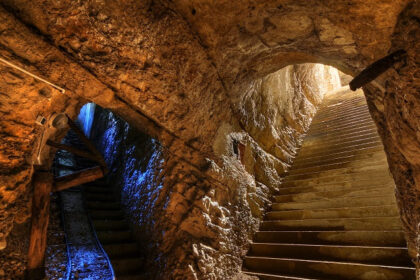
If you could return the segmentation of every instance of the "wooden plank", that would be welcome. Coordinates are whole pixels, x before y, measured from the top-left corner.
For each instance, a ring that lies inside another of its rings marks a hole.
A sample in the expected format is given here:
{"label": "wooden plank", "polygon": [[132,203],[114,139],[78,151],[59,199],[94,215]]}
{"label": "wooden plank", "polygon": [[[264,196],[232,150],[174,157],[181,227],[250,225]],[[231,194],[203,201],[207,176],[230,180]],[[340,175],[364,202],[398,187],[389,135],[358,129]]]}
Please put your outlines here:
{"label": "wooden plank", "polygon": [[397,62],[402,60],[406,55],[406,50],[397,50],[389,55],[382,58],[371,64],[352,80],[349,84],[350,89],[354,91],[372,81],[391,67]]}
{"label": "wooden plank", "polygon": [[69,151],[69,152],[85,158],[89,159],[93,161],[98,162],[98,157],[86,151],[81,150],[71,146],[59,143],[49,140],[47,140],[46,144],[52,147],[63,150]]}
{"label": "wooden plank", "polygon": [[102,155],[96,148],[93,143],[89,140],[75,123],[68,117],[68,123],[71,129],[75,132],[90,151],[96,156],[97,160],[98,163],[102,166],[106,168],[106,164],[104,159]]}
{"label": "wooden plank", "polygon": [[103,177],[105,173],[102,167],[97,166],[97,167],[90,168],[86,169],[67,175],[55,178],[54,184],[52,189],[55,193],[57,191],[61,191],[69,188],[75,186],[93,181]]}
{"label": "wooden plank", "polygon": [[49,219],[50,199],[50,194],[53,182],[53,175],[49,172],[35,172],[33,179],[33,189],[32,209],[31,230],[29,247],[28,252],[28,263],[25,278],[32,280],[43,279],[45,276],[45,269],[44,265],[45,257],[45,252],[47,244],[47,231]]}

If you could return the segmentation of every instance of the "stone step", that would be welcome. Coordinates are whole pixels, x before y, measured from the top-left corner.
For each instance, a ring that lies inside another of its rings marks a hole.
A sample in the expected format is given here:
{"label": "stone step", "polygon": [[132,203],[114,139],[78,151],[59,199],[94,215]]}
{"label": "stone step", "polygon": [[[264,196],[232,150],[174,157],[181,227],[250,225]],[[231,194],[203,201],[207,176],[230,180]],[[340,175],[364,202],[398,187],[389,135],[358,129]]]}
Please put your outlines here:
{"label": "stone step", "polygon": [[113,189],[109,188],[110,187],[98,186],[86,186],[85,188],[85,192],[91,194],[99,193],[100,194],[113,194]]}
{"label": "stone step", "polygon": [[115,243],[122,243],[127,242],[132,240],[132,236],[131,231],[127,230],[123,230],[103,231],[96,230],[96,231],[98,238],[102,244]]}
{"label": "stone step", "polygon": [[105,187],[109,187],[106,182],[105,176],[104,178],[101,178],[91,182],[89,182],[83,185],[88,186],[92,186]]}
{"label": "stone step", "polygon": [[350,207],[336,208],[304,210],[293,210],[275,211],[271,211],[266,213],[265,220],[292,220],[315,219],[330,219],[341,218],[384,217],[399,217],[399,212],[397,207],[394,203],[390,205],[373,206],[363,207]]}
{"label": "stone step", "polygon": [[386,160],[386,157],[381,150],[368,153],[359,153],[349,156],[345,157],[331,158],[327,161],[305,162],[307,163],[299,165],[294,163],[287,174],[291,174],[294,172],[310,171],[313,170],[313,171],[321,169],[334,169],[341,166],[350,165],[359,165],[363,163],[367,163],[370,161]]}
{"label": "stone step", "polygon": [[359,231],[259,231],[255,234],[254,241],[262,243],[284,243],[305,244],[309,244],[346,245],[371,246],[385,246],[406,247],[406,244],[404,232],[396,230],[392,231],[369,231],[361,230]]}
{"label": "stone step", "polygon": [[302,168],[317,166],[322,165],[339,163],[353,160],[370,158],[377,154],[384,155],[383,146],[376,146],[371,148],[367,148],[351,151],[344,152],[337,155],[332,155],[316,157],[309,157],[303,158],[299,157],[294,160],[291,170]]}
{"label": "stone step", "polygon": [[279,231],[284,230],[288,231],[307,230],[313,230],[317,231],[326,230],[401,230],[401,222],[399,217],[365,217],[363,218],[350,218],[328,219],[317,219],[295,220],[279,220],[263,221],[260,228],[261,231],[267,230],[272,231]]}
{"label": "stone step", "polygon": [[315,192],[298,193],[294,194],[278,195],[274,197],[274,203],[291,202],[305,202],[316,201],[329,200],[339,198],[344,198],[353,199],[363,197],[369,197],[380,196],[386,194],[394,194],[394,187],[389,188],[380,187],[376,188],[357,189],[335,190],[332,189],[327,191]]}
{"label": "stone step", "polygon": [[312,177],[301,179],[293,179],[286,177],[278,188],[298,187],[313,186],[339,184],[349,183],[353,183],[359,181],[365,181],[369,179],[376,184],[380,182],[388,182],[388,179],[392,181],[392,177],[388,174],[388,169],[380,169],[359,173],[350,173],[333,176],[324,176]]}
{"label": "stone step", "polygon": [[345,135],[347,134],[359,132],[363,130],[377,130],[376,126],[372,123],[357,123],[353,125],[345,127],[338,127],[325,129],[321,129],[316,131],[312,131],[308,130],[307,133],[308,137],[320,137]]}
{"label": "stone step", "polygon": [[120,243],[104,244],[103,247],[108,255],[111,259],[117,258],[138,257],[139,254],[138,247],[137,243],[133,242],[130,242],[126,243]]}
{"label": "stone step", "polygon": [[298,151],[297,155],[296,160],[303,158],[311,160],[315,157],[319,157],[324,158],[330,156],[334,156],[353,151],[353,152],[357,152],[362,149],[382,146],[382,142],[378,139],[370,139],[372,140],[361,143],[351,143],[344,147],[325,147],[317,149],[306,150]]}
{"label": "stone step", "polygon": [[121,275],[132,274],[136,273],[141,275],[142,273],[143,266],[144,260],[141,258],[123,258],[119,259],[112,259],[111,262],[113,266],[115,272],[118,277]]}
{"label": "stone step", "polygon": [[373,123],[371,118],[364,118],[366,119],[361,119],[359,120],[346,123],[327,124],[315,126],[311,126],[307,132],[307,134],[311,134],[313,135],[325,133],[343,132],[348,131],[348,132],[365,127],[375,127],[374,123]]}
{"label": "stone step", "polygon": [[126,221],[124,220],[118,220],[98,219],[93,219],[92,221],[94,225],[96,231],[105,231],[110,230],[108,231],[115,230],[128,230],[128,225]]}
{"label": "stone step", "polygon": [[366,107],[360,107],[356,108],[348,109],[344,111],[342,110],[334,112],[321,112],[314,117],[312,123],[318,123],[326,121],[335,120],[345,120],[351,118],[353,118],[358,116],[362,116],[371,115]]}
{"label": "stone step", "polygon": [[322,120],[344,120],[357,117],[361,115],[369,115],[369,111],[365,107],[361,106],[357,107],[354,107],[345,109],[341,109],[337,111],[333,111],[329,108],[328,108],[324,111],[321,109],[317,115],[313,118],[313,122],[318,122]]}
{"label": "stone step", "polygon": [[318,171],[306,173],[298,174],[290,174],[285,177],[284,182],[299,180],[315,179],[327,177],[340,177],[338,178],[344,177],[349,174],[351,174],[360,178],[363,177],[369,177],[371,171],[381,171],[385,174],[388,174],[389,170],[386,160],[381,161],[383,162],[378,162],[373,165],[355,166],[346,167],[335,169],[328,170],[324,171]]}
{"label": "stone step", "polygon": [[290,276],[281,275],[277,275],[265,273],[248,271],[242,271],[246,274],[250,276],[254,276],[261,280],[321,280],[321,279],[296,277]]}
{"label": "stone step", "polygon": [[303,174],[321,172],[325,172],[331,170],[347,168],[358,168],[364,165],[376,165],[384,163],[388,164],[387,163],[387,159],[383,154],[377,153],[364,157],[355,158],[352,160],[344,161],[332,164],[321,164],[310,167],[302,168],[297,168],[291,169],[285,173],[285,176],[295,175],[299,174]]}
{"label": "stone step", "polygon": [[86,193],[85,196],[86,200],[89,201],[95,201],[112,202],[116,202],[116,198],[114,194],[110,194],[94,193]]}
{"label": "stone step", "polygon": [[121,209],[121,207],[120,203],[116,202],[97,201],[86,201],[86,205],[88,209],[108,210],[117,210]]}
{"label": "stone step", "polygon": [[346,140],[347,139],[337,139],[333,142],[326,142],[322,141],[316,144],[312,145],[304,145],[299,149],[299,153],[308,153],[311,151],[317,151],[327,149],[333,151],[341,149],[346,148],[350,146],[358,145],[366,143],[381,141],[378,135],[369,135],[369,136]]}
{"label": "stone step", "polygon": [[349,112],[350,114],[355,113],[361,111],[367,111],[367,105],[360,102],[350,102],[338,104],[334,104],[327,101],[327,103],[322,104],[317,112],[316,117],[321,118],[327,116],[341,116],[339,115],[345,113]]}
{"label": "stone step", "polygon": [[345,135],[335,136],[328,136],[328,135],[321,137],[313,137],[305,139],[300,149],[302,150],[303,149],[307,147],[312,147],[321,145],[329,145],[346,142],[350,142],[362,139],[375,137],[379,137],[376,131],[368,129],[363,131],[353,132]]}
{"label": "stone step", "polygon": [[335,198],[326,200],[318,201],[318,200],[307,202],[297,202],[275,203],[272,204],[272,211],[292,210],[311,209],[325,209],[329,208],[352,207],[365,207],[370,206],[389,205],[396,202],[395,196],[392,192],[384,195],[373,197],[356,197],[352,199],[344,198]]}
{"label": "stone step", "polygon": [[355,96],[353,92],[349,91],[345,91],[343,88],[343,90],[333,94],[333,96],[329,95],[326,96],[324,100],[321,108],[322,108],[321,112],[325,110],[326,111],[328,112],[332,110],[337,109],[342,112],[341,107],[345,106],[349,108],[362,107],[366,107],[366,101],[362,95],[360,96]]}
{"label": "stone step", "polygon": [[348,109],[361,107],[362,108],[366,108],[366,101],[362,98],[364,97],[356,97],[352,96],[351,99],[343,100],[343,99],[347,93],[343,92],[333,98],[331,96],[327,95],[324,99],[318,111],[320,113],[324,112],[328,113],[336,110],[339,112],[343,112],[342,107],[346,107]]}
{"label": "stone step", "polygon": [[124,213],[120,210],[91,210],[90,213],[91,218],[96,219],[103,219],[116,220],[120,220],[124,218]]}
{"label": "stone step", "polygon": [[373,127],[365,127],[367,128],[363,128],[349,131],[344,131],[340,133],[331,133],[327,131],[325,131],[325,133],[317,135],[310,134],[306,134],[306,135],[302,144],[303,145],[310,145],[315,142],[320,141],[333,141],[339,139],[345,139],[353,137],[356,137],[360,135],[373,134],[377,133],[376,129]]}
{"label": "stone step", "polygon": [[371,114],[358,114],[358,115],[350,117],[344,118],[338,118],[329,120],[321,121],[316,121],[312,123],[311,122],[310,130],[308,130],[308,132],[320,130],[325,130],[331,128],[336,128],[347,127],[357,123],[357,124],[364,123],[372,123],[373,121],[370,115]]}
{"label": "stone step", "polygon": [[307,193],[316,192],[324,192],[332,190],[337,191],[343,191],[364,190],[380,188],[389,188],[393,190],[395,189],[395,185],[391,178],[381,178],[383,179],[372,183],[369,178],[367,178],[363,180],[359,180],[352,182],[344,182],[333,184],[322,184],[318,185],[297,187],[298,186],[286,187],[280,187],[277,192],[277,195],[303,194]]}
{"label": "stone step", "polygon": [[[336,145],[326,146],[316,146],[309,148],[302,149],[298,151],[296,161],[300,157],[304,156],[307,158],[317,156],[322,156],[331,155],[343,152],[349,151],[353,151],[357,153],[361,150],[358,148],[381,146],[382,144],[381,140],[377,136],[376,138],[362,139],[360,141],[356,141],[348,143],[340,143]],[[363,149],[360,153],[362,153]]]}
{"label": "stone step", "polygon": [[318,114],[313,118],[312,123],[312,124],[316,124],[335,120],[344,120],[352,118],[356,118],[361,117],[370,116],[369,112],[366,108],[360,107],[359,108],[355,108],[344,111],[338,112],[331,112],[318,115]]}
{"label": "stone step", "polygon": [[313,277],[325,279],[341,279],[339,280],[349,279],[353,280],[358,279],[381,280],[385,279],[402,280],[415,280],[415,269],[410,267],[387,266],[381,265],[372,265],[356,263],[344,262],[321,261],[283,258],[253,257],[246,257],[244,261],[244,267],[249,270],[256,272],[274,273],[298,276],[301,277]]}
{"label": "stone step", "polygon": [[250,249],[248,256],[261,256],[275,258],[291,258],[295,259],[304,256],[304,259],[330,261],[337,261],[354,262],[366,264],[405,266],[411,266],[411,261],[406,247],[377,247],[365,246],[331,245],[297,244],[260,243],[252,243]]}

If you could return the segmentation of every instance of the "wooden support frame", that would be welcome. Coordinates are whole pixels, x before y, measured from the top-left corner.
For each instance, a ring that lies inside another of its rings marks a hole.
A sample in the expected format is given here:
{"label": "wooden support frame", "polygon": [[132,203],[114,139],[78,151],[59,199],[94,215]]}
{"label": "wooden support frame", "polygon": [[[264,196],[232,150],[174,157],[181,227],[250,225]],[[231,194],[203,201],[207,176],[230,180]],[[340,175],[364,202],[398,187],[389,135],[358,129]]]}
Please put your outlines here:
{"label": "wooden support frame", "polygon": [[50,193],[52,189],[53,181],[53,175],[49,172],[35,172],[33,179],[33,186],[34,190],[32,202],[32,209],[31,232],[28,253],[28,263],[25,278],[32,280],[44,279],[45,275],[45,270],[44,266],[45,258],[45,252],[47,244],[47,230],[49,221],[50,199]]}
{"label": "wooden support frame", "polygon": [[98,161],[98,157],[86,151],[81,150],[68,145],[63,144],[55,142],[51,140],[47,140],[46,144],[50,146],[58,149],[65,150],[69,152],[77,155],[97,162]]}
{"label": "wooden support frame", "polygon": [[53,192],[60,191],[79,185],[93,181],[103,177],[105,174],[103,169],[99,166],[95,167],[86,169],[63,176],[55,178],[54,183],[52,189]]}
{"label": "wooden support frame", "polygon": [[50,199],[50,193],[64,190],[69,188],[96,180],[103,177],[107,173],[107,169],[105,161],[101,154],[84,134],[70,118],[68,118],[68,123],[71,129],[75,132],[88,148],[91,152],[88,152],[63,144],[58,143],[51,140],[47,140],[46,144],[54,148],[66,150],[77,155],[87,158],[99,163],[99,166],[78,171],[71,174],[54,178],[51,172],[47,171],[38,171],[34,173],[32,181],[34,190],[33,192],[32,215],[30,241],[28,252],[28,263],[25,275],[25,279],[30,280],[40,280],[45,278],[45,254],[47,243],[47,230],[49,221]]}
{"label": "wooden support frame", "polygon": [[68,123],[70,127],[79,137],[82,141],[95,156],[98,163],[105,168],[106,168],[106,164],[101,153],[99,152],[93,144],[84,134],[76,124],[68,117]]}

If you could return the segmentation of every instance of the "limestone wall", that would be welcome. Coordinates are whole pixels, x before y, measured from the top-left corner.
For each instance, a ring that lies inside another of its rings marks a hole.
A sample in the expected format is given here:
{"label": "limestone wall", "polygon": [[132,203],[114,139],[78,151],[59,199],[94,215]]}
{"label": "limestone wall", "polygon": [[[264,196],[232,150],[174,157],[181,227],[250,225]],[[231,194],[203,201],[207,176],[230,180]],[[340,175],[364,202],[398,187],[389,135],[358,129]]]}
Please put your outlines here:
{"label": "limestone wall", "polygon": [[156,211],[155,202],[161,186],[161,180],[160,175],[164,161],[160,145],[156,140],[132,127],[125,121],[108,110],[103,109],[97,105],[95,112],[95,116],[92,126],[91,138],[104,156],[108,167],[110,171],[107,180],[121,196],[121,200],[125,211],[135,234],[140,247],[142,255],[151,257],[151,264],[153,264],[153,259],[152,255],[156,253],[156,244],[154,236],[154,223],[157,215]]}
{"label": "limestone wall", "polygon": [[340,87],[338,71],[332,67],[316,64],[307,64],[287,67],[250,83],[235,106],[239,112],[241,125],[225,122],[218,129],[213,146],[213,151],[222,164],[211,163],[212,181],[205,179],[203,175],[187,163],[172,155],[171,150],[160,147],[156,141],[136,130],[110,112],[101,109],[97,110],[92,133],[93,138],[104,155],[111,170],[110,183],[120,190],[126,211],[149,260],[148,269],[159,271],[157,278],[190,279],[227,279],[238,273],[241,263],[241,257],[246,253],[247,247],[270,201],[270,196],[277,188],[281,180],[281,175],[289,166],[312,117],[326,92]]}

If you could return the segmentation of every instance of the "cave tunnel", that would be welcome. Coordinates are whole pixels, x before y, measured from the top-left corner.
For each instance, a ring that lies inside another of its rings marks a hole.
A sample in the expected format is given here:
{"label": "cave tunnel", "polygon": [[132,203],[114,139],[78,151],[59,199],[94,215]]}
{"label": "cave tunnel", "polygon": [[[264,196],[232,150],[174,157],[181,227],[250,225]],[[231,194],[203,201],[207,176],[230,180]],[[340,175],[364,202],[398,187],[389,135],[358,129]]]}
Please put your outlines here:
{"label": "cave tunnel", "polygon": [[419,95],[420,3],[411,0],[311,1],[268,0],[263,1],[104,1],[4,0],[0,4],[0,262],[0,279],[244,279],[248,280],[267,279],[419,279],[420,100]]}

